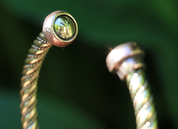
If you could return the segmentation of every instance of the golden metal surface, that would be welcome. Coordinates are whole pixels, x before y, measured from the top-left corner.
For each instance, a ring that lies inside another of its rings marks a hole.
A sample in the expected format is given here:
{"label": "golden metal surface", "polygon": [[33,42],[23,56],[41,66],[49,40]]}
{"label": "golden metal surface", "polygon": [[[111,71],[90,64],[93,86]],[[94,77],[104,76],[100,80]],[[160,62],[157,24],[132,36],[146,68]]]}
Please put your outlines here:
{"label": "golden metal surface", "polygon": [[127,85],[131,96],[132,102],[133,100],[133,105],[135,112],[136,119],[137,129],[157,129],[157,125],[156,114],[155,109],[153,103],[153,98],[150,92],[150,90],[148,86],[148,83],[145,77],[144,72],[142,69],[137,69],[139,70],[134,70],[133,72],[129,73],[130,74],[126,77]]}
{"label": "golden metal surface", "polygon": [[[41,67],[44,59],[49,49],[54,45],[61,47],[64,47],[70,44],[75,39],[78,32],[78,29],[77,24],[75,20],[71,15],[66,12],[62,11],[56,11],[47,16],[45,20],[43,27],[43,33],[40,33],[36,40],[34,40],[33,44],[29,50],[29,52],[25,61],[25,64],[23,68],[21,82],[21,89],[20,93],[21,97],[21,102],[20,106],[21,110],[21,116],[22,128],[25,129],[39,129],[38,124],[37,103],[37,84]],[[58,28],[55,28],[56,26],[55,27],[56,23]],[[58,30],[59,26],[61,28],[63,28]]]}
{"label": "golden metal surface", "polygon": [[44,38],[44,34],[42,33],[40,33],[39,37],[35,40],[33,45],[32,46],[29,51],[29,55],[28,53],[27,58],[25,61],[25,65],[24,65],[22,73],[23,75],[21,79],[21,87],[22,87],[20,92],[21,96],[21,102],[20,106],[21,110],[21,120],[23,129],[34,129],[38,128],[38,121],[37,116],[38,118],[37,111],[37,97],[36,99],[37,93],[36,95],[37,89],[37,83],[41,66],[46,54],[51,46],[53,46]]}
{"label": "golden metal surface", "polygon": [[151,94],[149,89],[147,80],[145,77],[144,71],[143,69],[144,65],[142,59],[143,55],[143,51],[140,48],[136,43],[129,42],[129,43],[122,44],[114,48],[108,55],[106,59],[106,63],[109,71],[115,73],[119,76],[121,80],[126,79],[127,84],[133,103],[133,105],[135,113],[137,129],[157,129],[156,111],[155,110],[153,103],[153,98]]}

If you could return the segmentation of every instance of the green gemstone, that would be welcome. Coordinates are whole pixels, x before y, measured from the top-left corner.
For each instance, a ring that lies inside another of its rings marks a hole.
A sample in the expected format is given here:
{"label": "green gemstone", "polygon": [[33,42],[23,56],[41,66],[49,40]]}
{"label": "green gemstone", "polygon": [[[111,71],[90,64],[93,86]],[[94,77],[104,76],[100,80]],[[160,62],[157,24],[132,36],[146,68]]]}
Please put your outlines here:
{"label": "green gemstone", "polygon": [[60,38],[64,40],[68,40],[72,39],[75,34],[76,30],[76,27],[74,22],[69,16],[65,15],[60,15],[62,16],[57,17],[54,23],[54,28],[56,35]]}

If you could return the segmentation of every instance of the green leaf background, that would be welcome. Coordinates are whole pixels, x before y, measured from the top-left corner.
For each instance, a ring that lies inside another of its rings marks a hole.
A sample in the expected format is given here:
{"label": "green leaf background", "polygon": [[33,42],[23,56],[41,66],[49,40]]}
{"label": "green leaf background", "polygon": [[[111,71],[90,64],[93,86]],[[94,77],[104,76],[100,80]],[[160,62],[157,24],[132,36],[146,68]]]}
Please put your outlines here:
{"label": "green leaf background", "polygon": [[1,41],[0,54],[0,129],[21,128],[20,117],[20,95],[19,95],[22,66],[29,48],[36,37],[41,31],[44,18],[50,13],[57,10],[65,10],[72,14],[75,18],[79,27],[79,31],[76,41],[64,49],[52,47],[46,58],[41,71],[38,88],[38,106],[40,127],[44,129],[115,129],[120,128],[131,129],[135,129],[135,120],[131,100],[125,82],[121,82],[116,75],[110,74],[106,68],[105,59],[110,49],[122,43],[130,41],[134,41],[141,45],[145,52],[146,74],[149,80],[154,98],[158,116],[159,128],[164,129],[178,129],[178,84],[177,80],[178,64],[178,1],[172,0],[151,0],[147,1],[117,0],[92,0],[88,1],[80,0],[24,0],[0,0],[0,37]]}

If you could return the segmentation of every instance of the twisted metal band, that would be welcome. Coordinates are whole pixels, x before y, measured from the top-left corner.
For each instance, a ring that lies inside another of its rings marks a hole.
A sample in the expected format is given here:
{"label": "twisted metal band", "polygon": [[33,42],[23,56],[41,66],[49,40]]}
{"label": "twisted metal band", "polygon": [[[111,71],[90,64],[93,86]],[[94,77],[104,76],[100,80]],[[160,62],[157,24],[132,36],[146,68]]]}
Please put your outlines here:
{"label": "twisted metal band", "polygon": [[135,111],[135,115],[136,119],[137,129],[157,129],[156,111],[155,110],[153,103],[153,98],[151,94],[150,95],[150,90],[148,86],[148,83],[145,77],[144,72],[142,69],[139,69],[132,72],[130,72],[126,78],[127,84],[131,97],[131,98],[133,102],[133,106]]}
{"label": "twisted metal band", "polygon": [[46,17],[43,24],[43,27],[42,31],[34,42],[32,46],[29,51],[27,58],[26,58],[22,73],[23,75],[21,79],[21,89],[20,93],[21,97],[21,102],[20,106],[21,110],[21,116],[22,128],[25,129],[38,129],[38,121],[37,116],[38,118],[37,109],[37,83],[41,67],[44,59],[48,51],[52,46],[53,45],[60,47],[65,47],[70,44],[74,41],[78,33],[78,27],[77,23],[73,17],[68,13],[64,11],[59,10],[53,12]]}
{"label": "twisted metal band", "polygon": [[110,52],[106,58],[106,64],[108,68],[109,71],[112,72],[116,73],[121,80],[122,80],[126,79],[127,85],[133,102],[133,106],[135,111],[135,115],[136,119],[137,129],[157,129],[157,125],[156,114],[155,109],[153,103],[153,98],[149,89],[147,80],[145,76],[143,68],[144,68],[144,64],[143,59],[144,53],[137,44],[138,43],[132,42],[128,42],[117,46]]}
{"label": "twisted metal band", "polygon": [[38,129],[37,109],[37,83],[41,66],[45,57],[45,56],[50,48],[51,48],[52,44],[51,44],[44,38],[44,34],[42,33],[41,32],[35,41],[34,39],[34,42],[32,46],[29,51],[29,52],[25,61],[25,64],[23,68],[21,82],[21,89],[20,93],[21,97],[21,102],[20,106],[21,110],[21,120],[23,129]]}

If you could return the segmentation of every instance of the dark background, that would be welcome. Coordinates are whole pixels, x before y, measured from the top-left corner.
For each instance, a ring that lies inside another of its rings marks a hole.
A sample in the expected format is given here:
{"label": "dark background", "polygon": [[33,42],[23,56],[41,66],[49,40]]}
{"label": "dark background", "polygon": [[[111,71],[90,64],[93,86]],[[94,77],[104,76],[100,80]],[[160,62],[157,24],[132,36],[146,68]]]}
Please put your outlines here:
{"label": "dark background", "polygon": [[146,74],[150,83],[155,102],[158,115],[159,129],[178,129],[178,81],[177,83],[178,62],[178,1],[174,0],[149,0],[145,1],[131,0],[91,0],[87,1],[81,0],[23,0],[1,0],[0,5],[0,99],[0,129],[17,129],[21,128],[19,103],[20,105],[20,81],[23,64],[27,54],[28,50],[36,37],[41,32],[43,21],[47,15],[56,10],[65,10],[72,14],[78,23],[79,31],[76,41],[64,49],[53,46],[47,55],[40,74],[38,89],[38,102],[39,120],[40,128],[45,129],[117,129],[121,128],[128,129],[135,129],[135,118],[131,100],[125,82],[121,82],[117,76],[109,73],[106,67],[105,59],[110,49],[119,44],[130,41],[134,41],[141,45],[145,52]]}

